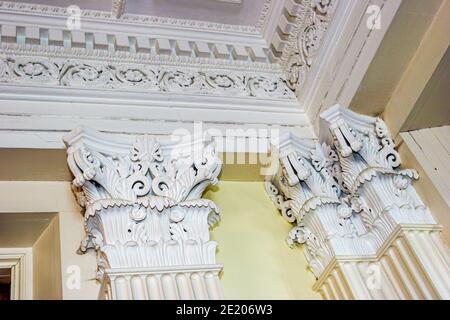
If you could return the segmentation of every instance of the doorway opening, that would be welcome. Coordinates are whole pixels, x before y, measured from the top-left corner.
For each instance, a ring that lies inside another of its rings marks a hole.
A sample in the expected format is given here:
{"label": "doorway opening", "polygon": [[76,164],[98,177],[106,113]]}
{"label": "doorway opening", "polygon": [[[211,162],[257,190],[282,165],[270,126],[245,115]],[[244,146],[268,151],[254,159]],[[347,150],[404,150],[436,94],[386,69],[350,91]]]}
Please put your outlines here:
{"label": "doorway opening", "polygon": [[0,301],[5,300],[11,300],[11,269],[9,268],[0,268]]}

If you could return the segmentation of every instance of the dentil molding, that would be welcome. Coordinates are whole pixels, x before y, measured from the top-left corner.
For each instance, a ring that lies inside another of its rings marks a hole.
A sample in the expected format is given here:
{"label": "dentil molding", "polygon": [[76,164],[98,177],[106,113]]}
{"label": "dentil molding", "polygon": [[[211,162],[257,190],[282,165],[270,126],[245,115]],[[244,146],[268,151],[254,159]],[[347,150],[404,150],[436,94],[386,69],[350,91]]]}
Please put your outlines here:
{"label": "dentil molding", "polygon": [[338,105],[321,114],[321,133],[319,141],[314,145],[290,135],[280,142],[280,165],[277,173],[266,184],[269,195],[286,220],[295,225],[287,237],[290,245],[303,244],[309,267],[318,280],[316,288],[326,299],[428,299],[439,298],[448,299],[450,295],[449,283],[450,265],[448,250],[439,235],[440,228],[411,185],[418,177],[417,171],[410,169],[399,169],[400,159],[382,119],[359,115]]}
{"label": "dentil molding", "polygon": [[[255,26],[249,25],[238,25],[219,23],[208,21],[193,20],[154,16],[133,14],[124,13],[125,1],[121,0],[113,0],[111,11],[92,10],[80,9],[80,14],[81,18],[102,21],[114,21],[118,20],[135,24],[152,25],[162,25],[183,27],[187,27],[201,30],[206,29],[211,29],[215,31],[222,31],[252,34],[259,34],[264,27],[268,15],[272,4],[273,0],[266,0],[259,15],[258,21]],[[66,7],[52,6],[40,4],[6,1],[0,1],[0,9],[9,12],[26,13],[36,15],[54,16],[61,17],[66,17],[70,15]],[[123,13],[118,15],[119,12]]]}
{"label": "dentil molding", "polygon": [[84,211],[86,237],[81,243],[79,253],[92,249],[96,251],[98,278],[104,284],[100,297],[114,299],[137,299],[222,298],[222,290],[217,276],[222,267],[215,264],[215,254],[217,243],[209,239],[209,229],[219,221],[219,209],[212,201],[200,198],[208,184],[215,184],[221,169],[221,164],[210,141],[199,141],[190,143],[172,142],[158,142],[146,135],[138,136],[134,144],[130,145],[119,140],[111,140],[92,130],[80,127],[64,137],[67,148],[69,167],[75,177],[72,184],[78,202]]}
{"label": "dentil molding", "polygon": [[[42,46],[56,46],[68,48],[84,48],[90,50],[110,51],[124,53],[138,53],[142,52],[173,59],[182,58],[193,63],[205,58],[215,62],[232,65],[236,62],[250,65],[254,63],[270,64],[267,43],[262,37],[260,29],[264,28],[273,6],[271,0],[267,0],[263,7],[259,21],[256,26],[232,25],[201,21],[137,15],[122,13],[124,1],[113,2],[113,11],[80,10],[74,13],[67,8],[24,3],[0,2],[0,35],[3,43],[7,42],[21,44],[38,44]],[[78,27],[68,28],[66,24],[68,18],[77,20]]]}

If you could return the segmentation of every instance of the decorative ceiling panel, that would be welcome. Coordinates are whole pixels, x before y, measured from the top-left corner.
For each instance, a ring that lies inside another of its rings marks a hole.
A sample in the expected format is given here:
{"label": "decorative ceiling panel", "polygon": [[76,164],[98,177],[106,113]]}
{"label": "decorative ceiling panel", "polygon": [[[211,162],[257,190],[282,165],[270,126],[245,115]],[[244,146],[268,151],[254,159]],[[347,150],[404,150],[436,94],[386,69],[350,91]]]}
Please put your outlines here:
{"label": "decorative ceiling panel", "polygon": [[23,11],[54,15],[68,15],[67,9],[71,6],[76,6],[80,8],[82,17],[100,19],[112,19],[134,23],[175,25],[188,26],[218,30],[224,30],[249,33],[259,33],[262,29],[273,0],[261,0],[243,1],[239,3],[232,1],[206,0],[135,0],[131,1],[121,0],[99,0],[95,1],[83,0],[29,0],[27,1],[0,1],[0,7]]}

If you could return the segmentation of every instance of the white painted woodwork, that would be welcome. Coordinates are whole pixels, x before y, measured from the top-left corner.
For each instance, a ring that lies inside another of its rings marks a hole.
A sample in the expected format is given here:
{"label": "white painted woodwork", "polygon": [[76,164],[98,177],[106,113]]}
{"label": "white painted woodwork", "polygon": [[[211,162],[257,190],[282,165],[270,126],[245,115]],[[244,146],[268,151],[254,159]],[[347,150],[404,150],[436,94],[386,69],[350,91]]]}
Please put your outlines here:
{"label": "white painted woodwork", "polygon": [[223,266],[212,266],[173,267],[161,269],[130,269],[118,270],[110,269],[105,271],[104,281],[107,285],[101,287],[99,294],[99,299],[104,300],[192,300],[220,300],[224,298],[218,274]]}
{"label": "white painted woodwork", "polygon": [[205,58],[206,58],[210,57],[211,53],[210,54],[210,49],[208,45],[208,43],[202,42],[196,42],[194,45],[194,53],[196,57]]}
{"label": "white painted woodwork", "polygon": [[[342,6],[335,1],[305,4],[304,13],[295,2],[287,1],[266,1],[260,15],[271,18],[260,25],[260,35],[250,34],[246,29],[174,20],[136,18],[131,21],[124,15],[119,19],[108,12],[99,14],[83,10],[83,30],[63,30],[61,26],[65,17],[63,8],[2,2],[0,6],[1,35],[0,64],[1,100],[7,107],[0,122],[1,146],[19,144],[15,147],[31,145],[39,135],[53,138],[41,140],[40,146],[44,146],[46,142],[61,139],[57,132],[66,132],[83,123],[100,127],[107,122],[108,130],[133,133],[137,121],[154,131],[146,133],[159,134],[159,127],[171,128],[177,120],[183,128],[189,120],[217,123],[221,126],[231,123],[242,126],[244,130],[262,125],[300,126],[302,131],[311,133],[302,105],[298,105],[294,91],[303,86],[310,68],[335,11]],[[282,15],[281,27],[286,33],[279,40],[286,45],[281,62],[286,58],[307,59],[307,68],[299,71],[296,63],[287,69],[269,57],[270,45],[268,31],[275,32],[278,15]],[[94,110],[106,109],[110,119],[99,119],[90,113]],[[29,113],[15,111],[28,104]],[[35,108],[35,101],[42,102],[45,108]],[[285,5],[288,13],[295,15],[289,18],[282,10]],[[84,114],[75,114],[72,110],[85,110]],[[292,26],[286,29],[286,21],[292,21]],[[304,53],[300,48],[313,48]],[[75,101],[83,104],[72,108]],[[21,142],[17,135],[27,138]],[[341,19],[344,15],[337,15],[335,19]],[[294,39],[303,39],[300,44]],[[133,113],[133,120],[127,118]],[[148,30],[152,30],[150,38]]]}
{"label": "white painted woodwork", "polygon": [[[401,0],[296,1],[291,0],[263,2],[256,25],[236,25],[206,21],[127,14],[125,1],[113,1],[106,11],[82,10],[83,30],[67,30],[65,7],[0,2],[0,104],[0,148],[62,148],[62,136],[78,126],[93,126],[105,136],[82,128],[66,136],[70,167],[75,176],[73,187],[80,205],[85,208],[87,236],[80,251],[95,248],[102,287],[99,299],[136,299],[223,298],[218,277],[221,267],[215,264],[215,243],[209,240],[208,227],[217,221],[218,207],[200,198],[209,181],[215,182],[220,169],[214,151],[208,154],[206,168],[201,156],[195,156],[174,167],[165,161],[172,158],[173,144],[158,144],[151,138],[195,132],[196,122],[200,122],[218,145],[215,151],[245,153],[257,130],[258,145],[255,153],[268,153],[274,136],[279,137],[280,169],[267,186],[269,194],[286,219],[295,224],[288,238],[290,244],[303,243],[310,268],[318,279],[316,287],[326,299],[450,299],[448,249],[440,238],[441,229],[411,184],[418,177],[416,170],[398,169],[400,158],[382,120],[357,115],[338,106],[320,113],[335,103],[349,105],[400,5]],[[449,41],[443,17],[449,11],[446,0],[432,27],[440,37],[428,35],[412,62],[420,69],[408,68],[383,116],[395,134],[404,119],[397,114],[408,109],[425,84],[434,69],[422,61],[435,60]],[[436,139],[426,131],[402,135],[406,145],[404,153],[426,173],[427,185],[439,191],[431,197],[430,208],[437,220],[448,219],[448,174],[447,134]],[[43,203],[38,191],[29,190],[31,204],[20,204],[27,213],[45,208],[78,211],[67,199],[57,199],[50,205]],[[67,280],[64,271],[73,261],[73,244],[83,230],[81,226],[66,239],[61,239],[63,281]],[[371,4],[380,7],[381,29],[370,30],[367,25],[367,9]],[[8,205],[17,188],[0,194],[1,211],[18,210]],[[70,215],[60,215],[60,223],[67,229],[71,224]],[[82,298],[85,288],[76,294],[63,291],[63,297]],[[195,255],[184,250],[185,243],[205,254]],[[141,231],[150,226],[163,230],[160,235]],[[311,128],[320,129],[320,144],[314,143],[315,135]],[[372,289],[373,271],[377,274],[377,289]],[[180,172],[186,181],[177,180],[172,172]],[[166,166],[167,173],[158,172],[158,166]],[[166,231],[168,225],[180,232]],[[246,144],[234,144],[242,137]],[[161,253],[161,247],[174,249]],[[136,258],[130,261],[124,251]]]}
{"label": "white painted woodwork", "polygon": [[11,292],[10,296],[11,300],[31,300],[33,297],[33,275],[32,268],[33,260],[31,248],[0,248],[0,268],[7,268],[11,270]]}
{"label": "white painted woodwork", "polygon": [[233,58],[236,60],[240,60],[244,61],[248,59],[249,56],[247,51],[245,47],[243,46],[233,46],[232,53]]}
{"label": "white painted woodwork", "polygon": [[230,53],[228,47],[224,44],[215,44],[214,46],[213,53],[215,58],[220,59],[227,59],[230,55]]}
{"label": "white painted woodwork", "polygon": [[184,40],[179,40],[181,41],[177,41],[175,45],[176,54],[180,56],[191,56],[191,47],[188,41]]}
{"label": "white painted woodwork", "polygon": [[[111,139],[92,130],[80,128],[63,137],[68,149],[68,164],[75,178],[72,183],[73,191],[80,206],[84,208],[86,237],[81,241],[79,252],[84,253],[92,249],[97,253],[97,279],[103,283],[100,298],[111,299],[151,299],[156,298],[171,299],[189,298],[200,299],[222,299],[223,295],[218,276],[222,266],[216,265],[215,254],[217,243],[209,239],[209,228],[218,223],[220,210],[212,201],[200,198],[208,184],[217,184],[222,164],[216,155],[213,143],[206,140],[170,142],[160,143],[147,135],[138,136],[133,144],[123,139]],[[201,289],[190,289],[197,284]]]}
{"label": "white painted woodwork", "polygon": [[321,129],[319,143],[300,139],[292,135],[284,137],[279,144],[280,164],[277,173],[267,181],[266,187],[270,197],[285,219],[295,225],[286,239],[290,245],[303,244],[310,269],[318,279],[315,288],[327,299],[450,299],[450,258],[448,248],[441,237],[442,230],[411,184],[419,175],[413,169],[399,169],[400,157],[382,119],[360,115],[336,105],[321,114]]}
{"label": "white painted woodwork", "polygon": [[[299,101],[301,105],[305,106],[307,113],[317,133],[319,130],[319,114],[327,108],[337,103],[344,105],[349,105],[368,67],[381,43],[383,37],[390,25],[401,2],[400,0],[388,0],[383,6],[380,0],[350,0],[340,2],[334,14],[335,18],[330,22],[329,31],[325,36],[322,48],[317,54],[316,63],[312,65],[308,78],[299,96]],[[366,23],[368,18],[367,9],[371,4],[380,6],[382,19],[381,29],[370,30]]]}
{"label": "white painted woodwork", "polygon": [[267,61],[267,57],[263,48],[259,47],[250,48],[247,50],[249,50],[249,54],[253,62],[254,61],[263,62]]}
{"label": "white painted woodwork", "polygon": [[[198,42],[200,47],[202,42],[217,44],[225,43],[231,46],[237,45],[253,47],[268,47],[261,33],[271,14],[274,1],[267,0],[260,13],[260,20],[256,26],[227,24],[198,20],[179,19],[163,17],[139,15],[122,15],[120,19],[116,18],[120,13],[121,8],[112,12],[107,12],[87,10],[81,10],[82,31],[66,31],[71,39],[71,33],[94,33],[99,35],[98,45],[103,43],[106,33],[114,39],[131,36],[146,37],[151,34],[153,39],[157,42],[169,39],[175,42],[180,41],[189,41]],[[30,43],[37,35],[29,31],[17,40],[16,28],[31,29],[37,26],[51,33],[51,38],[60,38],[67,18],[66,8],[42,5],[18,3],[4,1],[0,5],[0,20],[2,24],[1,32],[3,36],[2,41],[9,41]],[[113,49],[120,51],[130,51],[130,46],[126,44]],[[232,56],[224,56],[223,59],[232,59]],[[71,45],[70,39],[66,44],[70,49]],[[164,47],[161,54],[168,54]],[[103,46],[97,49],[105,49]]]}
{"label": "white painted woodwork", "polygon": [[438,223],[444,227],[444,235],[448,243],[450,243],[450,235],[448,231],[450,227],[450,158],[450,146],[449,142],[450,132],[450,126],[443,126],[400,133],[400,137],[402,141],[399,148],[408,165],[414,165],[422,176],[416,185],[417,190],[426,203],[430,208]]}

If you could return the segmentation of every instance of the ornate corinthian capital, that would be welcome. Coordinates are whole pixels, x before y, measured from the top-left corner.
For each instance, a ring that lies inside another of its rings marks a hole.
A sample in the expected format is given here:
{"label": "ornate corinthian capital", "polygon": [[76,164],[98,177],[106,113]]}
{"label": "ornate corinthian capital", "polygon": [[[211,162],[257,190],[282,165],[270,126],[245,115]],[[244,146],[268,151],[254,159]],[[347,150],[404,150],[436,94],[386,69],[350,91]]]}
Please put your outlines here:
{"label": "ornate corinthian capital", "polygon": [[68,148],[68,164],[75,178],[72,183],[78,202],[84,209],[86,238],[81,242],[80,253],[93,248],[97,253],[98,277],[103,283],[104,293],[110,298],[120,299],[177,298],[221,298],[221,291],[217,276],[221,268],[215,264],[216,242],[209,239],[209,228],[219,220],[219,209],[212,201],[200,198],[208,184],[216,184],[221,165],[211,142],[199,141],[187,145],[173,142],[161,143],[148,136],[138,136],[135,141],[112,140],[92,130],[80,128],[67,135],[64,140]]}
{"label": "ornate corinthian capital", "polygon": [[419,178],[417,172],[411,169],[400,169],[400,157],[382,119],[357,114],[339,106],[334,106],[321,114],[321,129],[319,142],[312,144],[288,135],[280,145],[280,164],[278,172],[266,184],[268,193],[285,218],[295,224],[288,237],[288,244],[304,244],[306,257],[310,268],[318,280],[316,287],[326,298],[358,299],[385,298],[399,299],[446,298],[450,296],[449,282],[450,268],[448,250],[439,236],[440,228],[412,186],[412,181]]}

